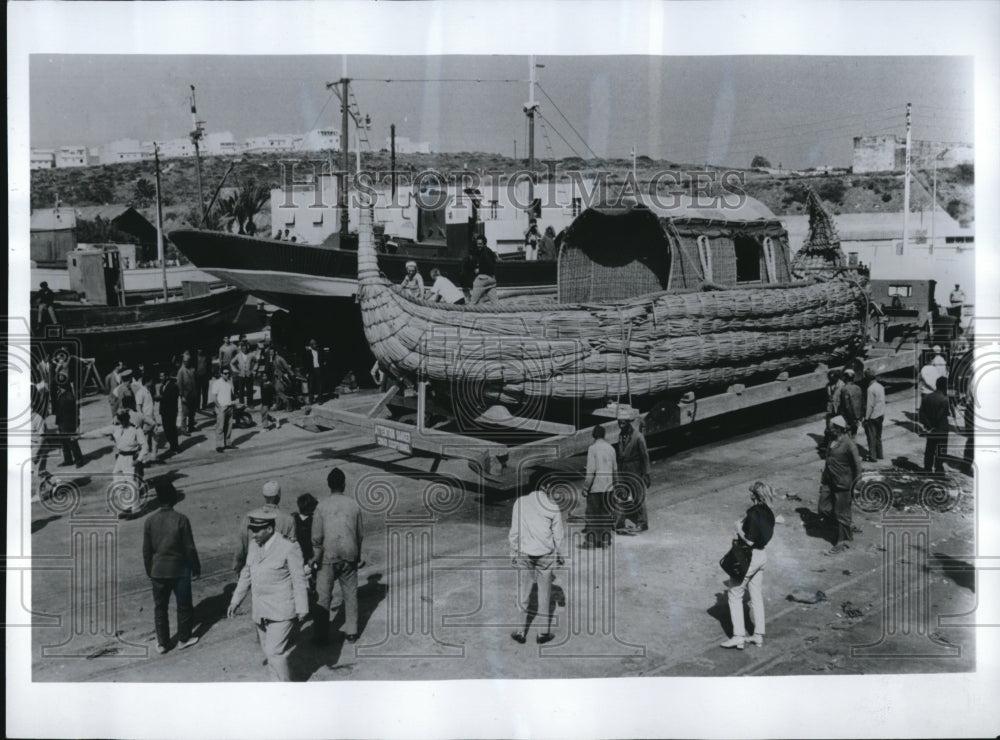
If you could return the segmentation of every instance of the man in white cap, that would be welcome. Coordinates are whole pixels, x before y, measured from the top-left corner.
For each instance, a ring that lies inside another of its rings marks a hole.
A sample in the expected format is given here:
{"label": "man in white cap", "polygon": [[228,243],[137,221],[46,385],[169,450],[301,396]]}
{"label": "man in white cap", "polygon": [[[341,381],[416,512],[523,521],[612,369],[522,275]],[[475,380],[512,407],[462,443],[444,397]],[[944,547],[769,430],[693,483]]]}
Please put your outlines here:
{"label": "man in white cap", "polygon": [[233,569],[238,577],[246,562],[249,544],[248,526],[250,518],[256,512],[265,511],[274,515],[275,527],[277,532],[293,543],[297,541],[295,521],[293,516],[279,509],[281,490],[279,484],[273,480],[265,482],[262,491],[265,504],[259,508],[247,513],[241,520],[239,534],[239,544],[233,560]]}
{"label": "man in white cap", "polygon": [[406,274],[400,284],[400,286],[404,293],[412,297],[419,298],[424,297],[424,292],[425,288],[422,275],[419,273],[417,263],[411,260],[406,262],[405,267]]}
{"label": "man in white cap", "polygon": [[851,493],[854,483],[862,471],[862,463],[859,451],[853,439],[848,435],[848,425],[844,417],[838,415],[831,420],[831,428],[834,434],[834,438],[827,452],[825,466],[822,474],[818,506],[818,513],[825,521],[837,529],[833,548],[825,554],[836,555],[848,549],[854,533],[862,531],[852,525],[852,498]]}
{"label": "man in white cap", "polygon": [[293,645],[296,621],[300,624],[307,618],[309,610],[304,566],[300,548],[275,531],[275,512],[259,509],[251,513],[247,526],[251,541],[246,564],[241,571],[227,614],[231,619],[248,592],[252,592],[252,618],[267,662],[278,681],[290,681],[289,658]]}

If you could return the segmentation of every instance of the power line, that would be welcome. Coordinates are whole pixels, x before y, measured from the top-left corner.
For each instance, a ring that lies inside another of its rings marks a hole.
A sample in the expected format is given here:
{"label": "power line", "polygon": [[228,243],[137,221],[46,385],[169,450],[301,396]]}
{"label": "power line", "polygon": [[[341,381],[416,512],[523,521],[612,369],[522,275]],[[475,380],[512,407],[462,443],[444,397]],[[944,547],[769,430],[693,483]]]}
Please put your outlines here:
{"label": "power line", "polygon": [[516,83],[521,84],[529,82],[529,80],[521,79],[502,79],[480,78],[351,78],[352,82],[407,83],[426,83],[430,82],[437,83],[447,82],[470,83]]}
{"label": "power line", "polygon": [[601,159],[589,145],[585,138],[579,133],[547,92],[541,85],[540,83],[536,83],[538,88],[552,105],[574,133],[580,140],[591,154],[596,158],[600,160]]}

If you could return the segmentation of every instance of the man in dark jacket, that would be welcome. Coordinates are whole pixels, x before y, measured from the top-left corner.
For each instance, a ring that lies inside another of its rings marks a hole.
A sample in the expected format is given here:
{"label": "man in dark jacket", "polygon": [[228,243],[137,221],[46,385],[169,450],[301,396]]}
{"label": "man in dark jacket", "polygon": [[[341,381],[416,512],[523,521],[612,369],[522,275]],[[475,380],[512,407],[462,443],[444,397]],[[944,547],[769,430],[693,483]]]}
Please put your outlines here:
{"label": "man in dark jacket", "polygon": [[862,471],[862,465],[859,451],[853,439],[848,433],[847,423],[843,416],[836,416],[831,421],[831,429],[835,436],[827,452],[825,466],[822,474],[818,510],[819,515],[827,520],[833,520],[836,525],[836,536],[834,547],[826,554],[835,555],[847,550],[855,532],[861,532],[852,525],[852,491],[854,483]]}
{"label": "man in dark jacket", "polygon": [[851,438],[855,440],[860,423],[864,417],[864,398],[861,388],[855,383],[855,370],[848,368],[843,371],[844,385],[840,392],[839,414],[846,420]]}
{"label": "man in dark jacket", "polygon": [[[650,460],[644,436],[634,428],[634,414],[627,411],[621,410],[618,417],[620,432],[619,440],[616,448],[619,480],[620,486],[616,486],[616,494],[623,491],[627,499],[623,500],[616,495],[616,531],[621,534],[648,531],[648,520],[646,502],[646,489],[650,481]],[[629,518],[634,521],[635,528],[631,529],[626,526]]]}
{"label": "man in dark jacket", "polygon": [[156,483],[156,493],[160,509],[145,520],[144,526],[143,555],[145,569],[152,582],[154,605],[154,620],[157,639],[157,650],[162,654],[168,650],[170,634],[168,608],[170,593],[175,594],[178,625],[177,646],[183,649],[196,644],[199,638],[191,634],[193,623],[193,611],[191,581],[200,577],[200,562],[194,542],[190,523],[187,517],[174,511],[177,495],[173,485],[167,481]]}
{"label": "man in dark jacket", "polygon": [[78,442],[79,412],[78,403],[71,384],[63,383],[56,386],[54,406],[56,423],[63,452],[63,466],[75,464],[77,468],[83,466],[83,456]]}
{"label": "man in dark jacket", "polygon": [[195,414],[199,407],[199,400],[200,390],[198,381],[189,352],[185,352],[181,365],[176,374],[176,384],[178,395],[180,399],[183,413],[183,427],[186,434],[193,433],[195,425]]}
{"label": "man in dark jacket", "polygon": [[935,391],[925,396],[921,404],[919,412],[919,419],[926,432],[926,441],[923,466],[925,472],[944,472],[942,456],[946,451],[950,426],[950,405],[947,394],[947,378],[939,377],[936,381]]}

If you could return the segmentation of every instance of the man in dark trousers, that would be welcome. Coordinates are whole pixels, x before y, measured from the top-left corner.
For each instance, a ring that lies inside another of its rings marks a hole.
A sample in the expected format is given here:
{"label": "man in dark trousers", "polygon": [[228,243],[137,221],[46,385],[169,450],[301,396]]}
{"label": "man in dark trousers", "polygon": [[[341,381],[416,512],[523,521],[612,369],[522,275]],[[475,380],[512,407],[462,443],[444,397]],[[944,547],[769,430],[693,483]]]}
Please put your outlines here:
{"label": "man in dark trousers", "polygon": [[324,378],[327,363],[322,350],[315,339],[311,339],[304,352],[304,365],[308,374],[308,380],[309,402],[311,403],[318,400],[323,392]]}
{"label": "man in dark trousers", "polygon": [[[646,501],[646,489],[650,481],[649,471],[650,463],[647,446],[643,436],[634,426],[635,413],[622,409],[618,415],[620,434],[616,447],[618,471],[621,491],[625,493],[626,499],[616,499],[617,513],[615,529],[619,533],[628,534],[648,531],[648,521]],[[634,528],[627,527],[627,519],[633,519]]]}
{"label": "man in dark trousers", "polygon": [[177,646],[183,649],[196,644],[200,638],[192,635],[193,612],[191,580],[200,577],[200,562],[194,542],[190,523],[187,517],[174,511],[173,507],[177,501],[177,494],[171,482],[161,481],[155,485],[159,510],[146,519],[144,526],[143,555],[145,570],[152,583],[154,602],[154,618],[158,652],[165,653],[169,648],[170,633],[168,611],[169,598],[172,591],[176,600],[178,627]]}
{"label": "man in dark trousers", "polygon": [[180,395],[177,381],[173,375],[168,373],[161,389],[159,405],[159,409],[164,435],[170,447],[170,452],[176,454],[179,450],[178,425],[177,427],[178,408]]}
{"label": "man in dark trousers", "polygon": [[63,465],[66,466],[75,464],[77,468],[83,466],[83,456],[78,442],[79,420],[79,405],[70,383],[56,384],[54,405],[56,423],[63,452]]}
{"label": "man in dark trousers", "polygon": [[363,539],[363,521],[360,507],[354,499],[345,495],[346,477],[339,468],[334,468],[328,475],[327,481],[330,495],[319,503],[315,511],[312,529],[313,563],[318,565],[317,582],[317,604],[314,620],[314,639],[321,644],[326,642],[330,618],[330,605],[334,581],[338,581],[341,587],[345,614],[343,629],[347,642],[355,642],[358,638],[357,578]]}
{"label": "man in dark trousers", "polygon": [[825,554],[836,555],[848,549],[854,533],[860,533],[860,529],[854,527],[852,523],[852,490],[855,482],[862,471],[862,464],[858,448],[848,432],[847,423],[843,416],[836,416],[831,421],[831,428],[834,438],[827,452],[825,466],[822,474],[818,507],[819,516],[836,526],[836,537],[834,547]]}
{"label": "man in dark trousers", "polygon": [[865,379],[867,383],[865,409],[863,423],[868,446],[868,460],[872,462],[880,461],[883,457],[882,436],[886,400],[884,387],[879,381],[874,371],[870,368],[865,370]]}
{"label": "man in dark trousers", "polygon": [[176,373],[176,387],[181,403],[183,414],[183,426],[185,434],[193,434],[195,427],[195,414],[200,404],[200,390],[198,381],[191,357],[189,352],[185,352],[181,364]]}
{"label": "man in dark trousers", "polygon": [[856,439],[857,431],[864,417],[864,398],[861,388],[855,383],[855,370],[848,368],[843,371],[844,385],[840,392],[839,414],[846,420],[851,438]]}
{"label": "man in dark trousers", "polygon": [[950,405],[947,393],[947,378],[939,377],[936,381],[935,391],[925,396],[921,404],[919,412],[919,420],[925,431],[926,441],[923,465],[924,472],[944,473],[942,457],[947,448],[950,425]]}

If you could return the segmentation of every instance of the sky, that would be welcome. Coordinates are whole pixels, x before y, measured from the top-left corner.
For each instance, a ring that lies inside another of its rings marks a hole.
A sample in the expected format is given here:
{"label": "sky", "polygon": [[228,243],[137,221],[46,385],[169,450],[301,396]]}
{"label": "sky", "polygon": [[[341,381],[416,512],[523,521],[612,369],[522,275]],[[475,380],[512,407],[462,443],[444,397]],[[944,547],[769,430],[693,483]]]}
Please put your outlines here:
{"label": "sky", "polygon": [[[536,56],[540,118],[536,120],[536,157],[629,157],[634,145],[638,154],[676,162],[747,166],[756,154],[789,168],[850,165],[854,136],[886,133],[905,134],[905,103],[912,102],[913,138],[974,142],[973,58],[954,56],[568,56]],[[30,141],[37,149],[69,144],[100,145],[120,137],[146,140],[184,137],[190,132],[189,85],[196,85],[198,113],[208,132],[229,131],[238,139],[271,133],[301,133],[317,127],[340,127],[339,102],[325,85],[342,77],[345,64],[359,108],[373,118],[370,140],[381,148],[394,122],[399,136],[429,143],[432,151],[480,151],[525,156],[527,135],[523,104],[528,100],[530,59],[528,55],[302,56],[32,54],[29,61]]]}

